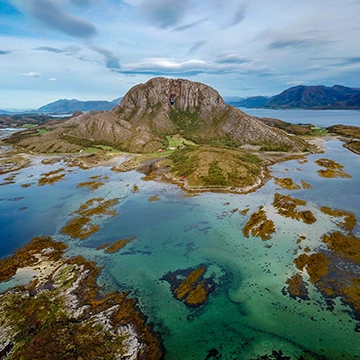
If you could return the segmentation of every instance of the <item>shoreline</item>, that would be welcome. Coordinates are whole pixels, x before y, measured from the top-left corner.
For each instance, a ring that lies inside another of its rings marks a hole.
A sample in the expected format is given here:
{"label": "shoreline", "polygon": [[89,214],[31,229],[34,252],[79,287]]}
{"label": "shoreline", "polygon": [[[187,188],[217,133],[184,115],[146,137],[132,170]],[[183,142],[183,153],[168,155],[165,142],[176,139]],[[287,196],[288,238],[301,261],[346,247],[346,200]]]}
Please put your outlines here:
{"label": "shoreline", "polygon": [[[74,353],[66,346],[69,341],[68,330],[76,336],[78,341],[72,342],[76,351],[84,355],[93,348],[97,353],[101,343],[103,356],[110,353],[116,358],[132,358],[142,360],[159,360],[163,358],[164,350],[161,337],[147,321],[147,316],[140,311],[137,298],[129,297],[127,292],[104,293],[96,282],[101,269],[95,262],[86,260],[82,256],[70,257],[66,255],[67,245],[48,236],[43,236],[31,239],[30,243],[15,251],[13,255],[0,260],[0,284],[19,279],[20,283],[13,286],[10,282],[6,290],[0,292],[0,317],[4,331],[0,332],[0,353],[2,345],[10,344],[8,355],[20,358],[25,353],[31,353],[35,359],[39,353],[52,354],[54,359],[65,353],[69,356]],[[24,277],[25,273],[30,273],[32,278]],[[56,340],[51,335],[54,331],[57,335]]]}
{"label": "shoreline", "polygon": [[[254,184],[243,187],[219,186],[192,186],[187,183],[185,179],[179,179],[168,171],[164,170],[161,174],[157,174],[156,170],[166,169],[156,165],[162,160],[166,159],[166,157],[154,157],[154,154],[113,153],[109,152],[88,153],[44,154],[34,154],[22,152],[16,152],[16,149],[10,149],[10,151],[0,152],[0,162],[5,159],[5,164],[0,164],[0,174],[11,173],[9,172],[18,171],[26,167],[33,166],[39,163],[46,164],[51,164],[63,161],[65,166],[72,167],[78,167],[82,169],[94,168],[100,166],[110,167],[112,171],[123,172],[137,170],[141,172],[145,170],[145,176],[149,176],[155,180],[169,182],[175,184],[184,190],[192,193],[201,192],[225,192],[239,194],[245,194],[253,192],[262,187],[272,177],[268,168],[277,163],[305,157],[315,152],[298,153],[272,152],[266,152],[252,151],[251,153],[257,156],[264,161],[260,169],[261,172]],[[339,137],[330,135],[325,137],[318,137],[305,140],[311,145],[315,146],[316,150],[315,153],[322,153],[324,150],[324,142],[328,140],[336,139],[340,141]],[[16,162],[21,162],[11,166],[11,158],[16,158]],[[1,154],[6,156],[1,158]]]}

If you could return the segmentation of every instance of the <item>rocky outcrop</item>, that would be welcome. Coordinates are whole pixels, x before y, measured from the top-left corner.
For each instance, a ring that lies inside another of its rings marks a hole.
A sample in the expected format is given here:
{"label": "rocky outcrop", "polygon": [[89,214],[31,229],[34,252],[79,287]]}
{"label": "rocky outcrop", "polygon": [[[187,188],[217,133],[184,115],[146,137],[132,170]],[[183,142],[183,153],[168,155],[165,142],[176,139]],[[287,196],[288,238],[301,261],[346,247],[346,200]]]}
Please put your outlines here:
{"label": "rocky outcrop", "polygon": [[30,283],[11,288],[0,294],[0,359],[36,359],[90,359],[158,360],[163,358],[163,351],[160,337],[147,322],[147,318],[141,313],[136,299],[129,297],[127,292],[121,293],[117,292],[105,293],[97,286],[96,281],[100,271],[96,264],[79,256],[72,258],[63,256],[68,245],[54,241],[50,236],[36,237],[28,244],[15,252],[14,256],[0,260],[0,283],[15,277],[20,282],[22,273],[34,274]]}
{"label": "rocky outcrop", "polygon": [[[167,135],[181,134],[185,138],[200,144],[208,144],[218,146],[238,147],[245,144],[253,144],[263,146],[270,149],[289,151],[303,151],[308,145],[303,141],[280,130],[267,126],[255,118],[246,114],[239,109],[225,104],[219,93],[208,85],[183,79],[170,79],[159,77],[151,79],[147,83],[134,86],[122,99],[120,105],[116,106],[110,111],[92,112],[74,117],[57,125],[52,123],[47,135],[47,140],[51,137],[55,129],[62,128],[57,133],[61,139],[76,145],[87,146],[94,144],[110,145],[125,151],[136,152],[152,152],[164,147]],[[43,137],[37,136],[38,142]],[[22,146],[29,145],[25,142]]]}

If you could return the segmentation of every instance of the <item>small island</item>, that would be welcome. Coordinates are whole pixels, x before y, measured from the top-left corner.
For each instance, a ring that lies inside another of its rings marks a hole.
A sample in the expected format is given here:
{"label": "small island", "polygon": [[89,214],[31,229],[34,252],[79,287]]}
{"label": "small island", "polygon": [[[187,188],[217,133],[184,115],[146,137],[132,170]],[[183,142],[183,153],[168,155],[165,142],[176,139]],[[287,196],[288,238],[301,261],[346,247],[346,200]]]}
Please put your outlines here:
{"label": "small island", "polygon": [[176,299],[185,303],[189,307],[195,308],[204,305],[210,293],[215,290],[215,284],[211,277],[207,278],[204,277],[207,269],[206,265],[200,265],[197,267],[169,272],[160,280],[164,280],[170,283],[171,291]]}

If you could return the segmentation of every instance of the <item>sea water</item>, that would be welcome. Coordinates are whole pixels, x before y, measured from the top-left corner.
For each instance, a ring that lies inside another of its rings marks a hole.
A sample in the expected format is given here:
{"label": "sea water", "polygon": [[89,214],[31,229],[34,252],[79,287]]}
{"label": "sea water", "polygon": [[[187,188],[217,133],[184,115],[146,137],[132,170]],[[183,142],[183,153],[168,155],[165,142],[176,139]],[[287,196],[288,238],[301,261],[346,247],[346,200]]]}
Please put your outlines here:
{"label": "sea water", "polygon": [[[343,148],[341,141],[327,141],[325,154],[308,155],[306,164],[293,160],[273,165],[271,170],[274,177],[290,177],[297,182],[304,180],[312,185],[312,189],[292,191],[281,189],[271,180],[255,192],[246,195],[232,194],[204,193],[190,196],[175,185],[153,181],[144,181],[140,172],[115,173],[102,166],[87,170],[72,168],[68,172],[64,164],[43,165],[40,158],[35,158],[33,166],[18,171],[13,184],[6,183],[7,174],[0,176],[0,247],[2,257],[6,256],[35,236],[48,235],[69,245],[68,256],[80,254],[103,267],[98,283],[106,290],[130,291],[131,296],[137,297],[141,309],[163,337],[167,360],[206,359],[211,349],[216,349],[223,359],[249,359],[281,350],[284,355],[309,359],[353,359],[360,354],[360,333],[354,331],[356,323],[349,314],[349,308],[337,300],[333,311],[329,311],[324,300],[313,287],[308,288],[311,300],[297,301],[282,293],[286,280],[296,272],[293,262],[299,236],[307,236],[303,243],[314,250],[321,245],[321,235],[337,228],[330,218],[318,209],[323,206],[350,211],[360,220],[360,157]],[[174,298],[170,291],[170,285],[161,278],[168,272],[202,265],[207,264],[206,276],[212,276],[217,286],[204,306],[192,310]],[[107,199],[118,198],[117,217],[99,219],[101,230],[82,241],[74,240],[59,232],[80,205],[94,197]],[[271,205],[276,192],[308,201],[305,208],[312,211],[318,221],[311,225],[281,217]],[[276,233],[266,242],[254,237],[245,238],[241,230],[249,216],[263,205],[268,217],[275,222]],[[316,173],[319,168],[314,161],[322,157],[334,160],[344,165],[344,169],[352,178],[323,179]],[[63,167],[66,173],[65,179],[52,185],[38,186],[40,175]],[[96,249],[100,244],[137,236],[117,253],[108,254]],[[93,192],[87,188],[77,188],[78,184],[96,175],[109,176],[104,185]],[[0,285],[1,292],[14,283]],[[245,216],[239,212],[249,208],[249,213]],[[150,201],[156,194],[159,201]],[[25,278],[15,280],[19,282],[29,280]],[[354,231],[359,237],[359,226]]]}
{"label": "sea water", "polygon": [[282,110],[272,109],[243,108],[242,108],[240,109],[250,115],[258,117],[282,119],[281,120],[295,124],[301,123],[306,124],[313,124],[322,127],[328,127],[337,124],[360,126],[360,110],[315,110],[293,109]]}

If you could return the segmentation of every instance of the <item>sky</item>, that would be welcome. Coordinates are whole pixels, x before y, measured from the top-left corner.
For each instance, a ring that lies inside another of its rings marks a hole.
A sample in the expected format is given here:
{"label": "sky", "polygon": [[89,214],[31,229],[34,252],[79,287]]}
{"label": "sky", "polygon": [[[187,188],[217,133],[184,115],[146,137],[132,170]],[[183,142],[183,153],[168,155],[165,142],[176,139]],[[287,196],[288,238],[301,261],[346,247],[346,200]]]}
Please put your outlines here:
{"label": "sky", "polygon": [[335,84],[360,88],[360,0],[191,0],[0,0],[0,109],[34,109],[59,99],[100,100],[111,100],[123,96],[132,86],[157,76],[173,78],[183,78],[208,84],[217,90],[223,96],[248,97],[258,95],[272,96],[295,85],[320,85],[331,86]]}

